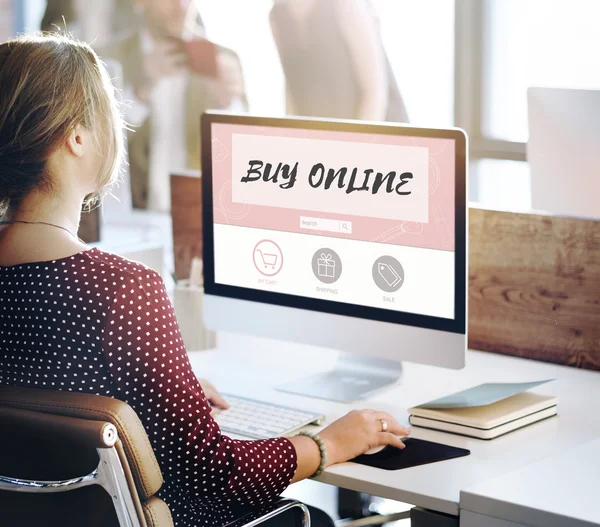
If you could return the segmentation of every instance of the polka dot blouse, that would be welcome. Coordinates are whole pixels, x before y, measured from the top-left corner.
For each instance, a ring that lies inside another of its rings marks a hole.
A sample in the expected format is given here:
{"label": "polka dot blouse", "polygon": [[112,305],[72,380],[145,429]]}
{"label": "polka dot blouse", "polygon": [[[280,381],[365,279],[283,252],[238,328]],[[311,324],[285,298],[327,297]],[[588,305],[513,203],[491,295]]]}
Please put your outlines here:
{"label": "polka dot blouse", "polygon": [[64,259],[0,268],[0,384],[54,390],[66,390],[110,396],[126,401],[136,412],[144,425],[159,462],[165,481],[158,495],[169,504],[176,526],[224,525],[247,508],[258,506],[276,498],[290,482],[296,469],[296,453],[290,441],[283,438],[258,441],[239,441],[223,436],[210,414],[210,408],[188,360],[173,309],[160,276],[144,266],[94,248]]}

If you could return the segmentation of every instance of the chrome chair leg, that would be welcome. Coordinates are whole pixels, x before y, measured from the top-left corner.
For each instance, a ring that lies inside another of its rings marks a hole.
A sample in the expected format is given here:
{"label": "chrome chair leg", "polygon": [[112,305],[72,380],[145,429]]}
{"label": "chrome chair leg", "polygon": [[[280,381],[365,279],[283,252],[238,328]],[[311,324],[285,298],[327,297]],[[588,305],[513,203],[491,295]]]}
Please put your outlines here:
{"label": "chrome chair leg", "polygon": [[301,512],[301,527],[311,527],[310,513],[306,505],[296,500],[282,498],[273,504],[263,509],[249,513],[238,519],[226,525],[226,527],[254,527],[259,526],[263,523],[293,509],[299,509]]}
{"label": "chrome chair leg", "polygon": [[410,511],[405,511],[403,512],[385,515],[377,515],[359,519],[357,520],[348,520],[350,521],[342,520],[335,523],[336,527],[365,527],[378,526],[405,519],[410,519]]}
{"label": "chrome chair leg", "polygon": [[100,485],[107,491],[113,500],[120,527],[141,527],[131,494],[122,490],[128,488],[126,478],[119,458],[115,448],[110,448],[98,448],[97,451],[100,459],[98,467],[89,474],[79,477],[65,480],[49,481],[39,481],[0,476],[0,489],[15,492],[38,493],[55,493],[69,491],[92,485]]}

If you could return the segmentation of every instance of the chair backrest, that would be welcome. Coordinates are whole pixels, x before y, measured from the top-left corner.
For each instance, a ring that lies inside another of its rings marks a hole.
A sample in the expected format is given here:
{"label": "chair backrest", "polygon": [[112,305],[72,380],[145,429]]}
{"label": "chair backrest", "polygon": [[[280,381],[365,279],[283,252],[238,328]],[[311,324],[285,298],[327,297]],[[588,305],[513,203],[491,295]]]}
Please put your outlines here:
{"label": "chair backrest", "polygon": [[0,386],[0,506],[3,516],[2,525],[12,525],[5,520],[12,514],[16,525],[26,525],[21,514],[27,514],[27,518],[44,516],[44,525],[51,525],[53,520],[58,525],[110,525],[152,527],[172,527],[173,522],[167,505],[155,496],[163,481],[159,466],[143,426],[132,408],[122,401],[106,397],[76,393]]}

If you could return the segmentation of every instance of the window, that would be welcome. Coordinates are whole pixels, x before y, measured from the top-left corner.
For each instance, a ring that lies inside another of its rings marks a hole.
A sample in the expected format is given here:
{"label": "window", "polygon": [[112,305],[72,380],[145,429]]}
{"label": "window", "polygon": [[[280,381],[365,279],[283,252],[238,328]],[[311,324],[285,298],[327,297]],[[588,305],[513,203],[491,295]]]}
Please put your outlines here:
{"label": "window", "polygon": [[466,129],[471,137],[471,157],[525,160],[525,144],[528,135],[526,94],[528,86],[548,86],[572,88],[600,88],[600,35],[596,23],[600,15],[600,3],[596,0],[465,0],[456,3],[457,30],[456,93],[456,124]]}
{"label": "window", "polygon": [[46,1],[42,0],[28,0],[24,2],[14,2],[17,4],[21,4],[20,7],[21,13],[20,13],[25,32],[34,32],[39,30],[46,6]]}
{"label": "window", "polygon": [[259,115],[280,115],[285,113],[285,80],[271,32],[269,20],[269,13],[273,3],[272,0],[254,0],[250,3],[246,0],[200,0],[198,4],[205,25],[208,38],[232,49],[239,55],[243,68],[247,94],[252,112]]}
{"label": "window", "polygon": [[531,86],[546,86],[572,88],[600,88],[600,32],[597,27],[600,16],[600,2],[596,0],[495,0],[490,3],[484,27],[489,31],[486,36],[488,53],[484,58],[483,98],[484,106],[482,128],[484,136],[510,141],[527,142],[527,118],[526,89]]}
{"label": "window", "polygon": [[[454,0],[369,0],[377,16],[385,49],[408,111],[411,122],[424,125],[451,126],[454,118]],[[274,0],[196,0],[209,38],[236,51],[239,55],[243,65],[248,97],[253,113],[269,115],[283,114],[285,109],[285,80],[269,25],[269,13]],[[11,1],[18,6],[14,25],[21,31],[37,31],[45,8],[46,0],[28,0],[16,2]]]}
{"label": "window", "polygon": [[453,126],[454,116],[454,0],[372,0],[380,21],[382,40],[401,91],[404,97],[411,122],[425,126]]}
{"label": "window", "polygon": [[7,38],[11,35],[13,27],[13,23],[12,4],[11,0],[0,0],[0,42],[4,41]]}
{"label": "window", "polygon": [[[526,143],[528,135],[526,94],[528,86],[549,86],[600,89],[600,32],[596,28],[600,15],[600,0],[379,0],[367,0],[377,16],[383,44],[408,112],[411,123],[424,126],[460,126],[468,132],[473,169],[469,198],[476,201],[488,196],[495,203],[507,199],[507,207],[522,206],[530,192],[526,156]],[[194,0],[199,8],[209,38],[236,51],[241,60],[251,113],[261,115],[282,115],[285,111],[285,79],[270,27],[269,14],[274,0]],[[0,13],[5,15],[0,26],[0,33],[37,29],[47,0],[0,0]],[[514,198],[494,191],[496,177],[513,177],[520,197]],[[102,5],[131,5],[129,0],[106,0]],[[129,31],[133,22],[115,16]],[[95,25],[90,34],[102,36],[102,32]],[[518,161],[518,163],[496,163],[492,160]],[[95,10],[91,18],[100,18]]]}
{"label": "window", "polygon": [[[531,210],[531,193],[528,166],[526,162],[526,143],[528,136],[527,113],[527,87],[535,86],[600,89],[600,36],[596,23],[600,14],[600,3],[596,0],[462,0],[456,3],[455,108],[455,124],[468,131],[470,142],[471,168],[469,188],[469,199],[490,207],[512,210]],[[505,192],[510,179],[511,192]]]}
{"label": "window", "polygon": [[[393,71],[406,104],[411,122],[424,125],[451,126],[453,121],[454,101],[454,0],[370,0],[378,17],[383,43]],[[240,56],[243,65],[248,96],[253,114],[274,115],[285,113],[285,81],[269,25],[269,13],[274,0],[200,0],[198,4],[206,26],[208,38],[235,50]]]}

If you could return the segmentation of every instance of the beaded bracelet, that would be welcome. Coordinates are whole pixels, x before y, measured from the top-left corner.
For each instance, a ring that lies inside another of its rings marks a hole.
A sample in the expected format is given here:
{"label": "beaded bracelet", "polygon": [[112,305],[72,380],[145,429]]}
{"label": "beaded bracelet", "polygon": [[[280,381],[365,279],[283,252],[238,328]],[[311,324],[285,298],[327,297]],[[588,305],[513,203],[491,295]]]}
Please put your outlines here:
{"label": "beaded bracelet", "polygon": [[313,439],[319,448],[321,459],[319,466],[315,473],[310,477],[314,478],[320,476],[323,472],[327,464],[327,452],[325,444],[318,434],[314,434],[306,431],[302,431],[297,434],[299,436],[305,436]]}

